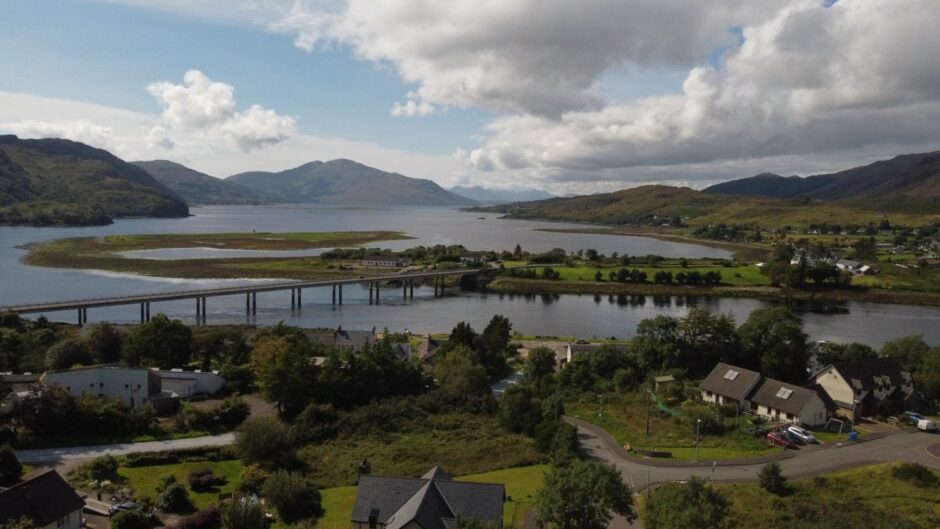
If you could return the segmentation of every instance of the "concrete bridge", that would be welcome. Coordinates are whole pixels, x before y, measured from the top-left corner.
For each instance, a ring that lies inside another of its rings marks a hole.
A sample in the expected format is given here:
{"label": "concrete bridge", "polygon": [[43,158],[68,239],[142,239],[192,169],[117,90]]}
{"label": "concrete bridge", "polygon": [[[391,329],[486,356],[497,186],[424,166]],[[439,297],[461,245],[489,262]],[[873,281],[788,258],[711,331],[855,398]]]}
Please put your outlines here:
{"label": "concrete bridge", "polygon": [[402,283],[402,296],[413,299],[415,281],[433,281],[435,298],[444,294],[444,278],[477,275],[484,271],[477,268],[428,272],[387,274],[367,277],[313,281],[291,281],[253,285],[126,296],[58,301],[20,305],[0,306],[0,313],[32,314],[72,310],[76,310],[78,324],[82,325],[88,322],[87,312],[91,308],[140,304],[140,323],[150,321],[150,303],[190,299],[195,300],[197,322],[204,322],[206,318],[206,298],[244,294],[246,298],[246,313],[253,314],[257,309],[257,296],[258,292],[291,291],[291,308],[300,307],[303,289],[332,287],[332,304],[343,305],[343,286],[350,284],[369,284],[369,304],[380,303],[379,284],[393,282]]}

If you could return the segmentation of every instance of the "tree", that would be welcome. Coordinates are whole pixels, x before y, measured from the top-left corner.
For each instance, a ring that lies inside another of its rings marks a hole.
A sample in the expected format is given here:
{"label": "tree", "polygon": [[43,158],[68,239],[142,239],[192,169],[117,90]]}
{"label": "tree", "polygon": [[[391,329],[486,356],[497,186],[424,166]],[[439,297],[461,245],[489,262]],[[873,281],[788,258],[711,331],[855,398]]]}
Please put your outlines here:
{"label": "tree", "polygon": [[194,350],[197,357],[201,359],[203,370],[211,370],[214,362],[219,362],[226,364],[240,365],[248,362],[250,358],[250,350],[243,336],[240,332],[228,330],[216,330],[194,342]]}
{"label": "tree", "polygon": [[335,437],[338,427],[338,415],[332,404],[320,404],[312,403],[305,408],[296,418],[293,426],[294,438],[307,443],[322,442]]}
{"label": "tree", "polygon": [[781,467],[775,462],[770,462],[762,467],[758,475],[759,485],[772,494],[781,495],[785,494],[789,489],[786,477],[782,475]]}
{"label": "tree", "polygon": [[917,371],[923,363],[925,357],[930,349],[930,347],[924,340],[922,335],[912,335],[899,338],[886,342],[882,347],[880,352],[881,356],[895,358],[904,369],[912,372]]}
{"label": "tree", "polygon": [[724,529],[733,525],[729,517],[731,513],[729,501],[717,490],[707,485],[698,477],[693,477],[687,484],[667,483],[652,492],[646,504],[644,521],[646,529]]}
{"label": "tree", "polygon": [[451,332],[448,341],[448,345],[459,346],[463,346],[470,349],[474,347],[477,337],[476,333],[469,323],[465,322],[458,322]]}
{"label": "tree", "polygon": [[546,347],[538,347],[530,351],[524,366],[524,373],[525,381],[534,387],[540,395],[551,388],[551,380],[554,375],[556,366],[556,356],[554,351]]}
{"label": "tree", "polygon": [[110,525],[111,529],[151,529],[150,523],[146,515],[141,511],[120,511],[110,518]]}
{"label": "tree", "polygon": [[126,360],[129,365],[155,365],[165,369],[181,367],[188,363],[191,357],[192,334],[190,328],[178,320],[171,320],[163,314],[157,314],[151,321],[140,325],[130,332],[126,347]]}
{"label": "tree", "polygon": [[155,506],[162,511],[173,513],[191,512],[194,508],[193,504],[185,487],[178,483],[171,483],[160,493],[155,500]]}
{"label": "tree", "polygon": [[501,425],[507,430],[514,433],[520,433],[530,436],[535,434],[537,425],[542,421],[542,411],[540,403],[536,400],[532,391],[529,387],[517,384],[510,387],[505,391],[499,402],[498,419]]}
{"label": "tree", "polygon": [[120,361],[122,356],[124,344],[123,336],[118,329],[108,322],[103,322],[92,325],[88,337],[88,348],[90,353],[94,358],[96,363],[106,364],[115,363]]}
{"label": "tree", "polygon": [[546,475],[543,486],[536,495],[537,522],[541,528],[551,523],[556,529],[605,529],[611,519],[611,512],[619,514],[632,522],[636,517],[631,490],[615,467],[600,463],[591,462],[577,464],[570,467],[556,468]]}
{"label": "tree", "polygon": [[453,525],[453,529],[502,529],[495,522],[489,521],[485,521],[475,517],[461,517],[459,515]]}
{"label": "tree", "polygon": [[243,497],[234,500],[225,507],[222,512],[222,524],[225,529],[260,529],[266,527],[266,522],[264,509],[259,501],[251,497]]}
{"label": "tree", "polygon": [[679,328],[679,321],[675,318],[663,315],[643,320],[637,325],[636,334],[631,343],[631,347],[641,368],[645,372],[660,369],[669,369],[678,366],[680,354],[682,349],[681,336]]}
{"label": "tree", "polygon": [[295,460],[290,430],[282,421],[275,417],[259,417],[245,421],[235,432],[235,450],[239,457],[247,464],[255,463],[267,468],[278,468],[291,465]]}
{"label": "tree", "polygon": [[817,361],[824,366],[829,364],[859,360],[869,358],[873,358],[878,356],[876,351],[866,344],[856,343],[842,344],[827,342],[817,345],[816,349]]}
{"label": "tree", "polygon": [[603,275],[601,271],[600,270],[596,270],[594,276],[594,281],[597,282],[601,282],[603,279]]}
{"label": "tree", "polygon": [[23,476],[23,468],[15,453],[9,444],[0,445],[0,485],[9,485],[18,481]]}
{"label": "tree", "polygon": [[856,260],[877,260],[877,246],[874,237],[869,237],[867,238],[862,238],[852,245],[853,251],[853,255]]}
{"label": "tree", "polygon": [[935,400],[940,398],[940,347],[928,351],[924,358],[920,367],[913,375],[915,388],[923,394],[928,400]]}
{"label": "tree", "polygon": [[742,348],[742,366],[761,371],[765,376],[793,383],[802,383],[805,379],[809,353],[806,334],[802,332],[802,322],[786,307],[772,307],[755,310],[738,330]]}
{"label": "tree", "polygon": [[322,515],[321,496],[319,491],[305,478],[301,475],[284,471],[279,471],[274,473],[266,480],[262,490],[262,495],[268,504],[274,507],[283,521],[291,523],[310,518],[317,518]]}
{"label": "tree", "polygon": [[49,349],[46,356],[46,366],[50,369],[67,369],[76,366],[90,365],[94,363],[94,359],[89,350],[87,343],[82,338],[68,338],[58,342]]}
{"label": "tree", "polygon": [[279,412],[291,416],[302,410],[312,399],[313,389],[311,382],[316,377],[316,368],[309,362],[312,355],[309,342],[306,338],[296,339],[285,336],[269,336],[258,340],[252,350],[251,357],[251,367],[263,395],[266,399],[275,403]]}
{"label": "tree", "polygon": [[475,349],[479,355],[480,361],[490,377],[496,377],[504,374],[509,369],[506,360],[508,354],[512,331],[512,326],[507,317],[498,314],[493,316],[476,341]]}
{"label": "tree", "polygon": [[434,376],[441,394],[452,400],[462,399],[468,396],[482,396],[491,393],[489,378],[485,369],[476,359],[475,353],[462,345],[447,352],[434,364]]}

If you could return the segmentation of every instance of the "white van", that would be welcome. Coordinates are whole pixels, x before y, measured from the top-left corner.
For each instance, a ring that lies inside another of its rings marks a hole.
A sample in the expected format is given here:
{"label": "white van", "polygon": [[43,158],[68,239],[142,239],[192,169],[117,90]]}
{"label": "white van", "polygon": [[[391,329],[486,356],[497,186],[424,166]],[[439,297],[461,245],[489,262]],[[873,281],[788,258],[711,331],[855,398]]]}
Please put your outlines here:
{"label": "white van", "polygon": [[926,432],[934,432],[938,430],[938,425],[934,421],[927,419],[920,419],[917,424],[917,428]]}

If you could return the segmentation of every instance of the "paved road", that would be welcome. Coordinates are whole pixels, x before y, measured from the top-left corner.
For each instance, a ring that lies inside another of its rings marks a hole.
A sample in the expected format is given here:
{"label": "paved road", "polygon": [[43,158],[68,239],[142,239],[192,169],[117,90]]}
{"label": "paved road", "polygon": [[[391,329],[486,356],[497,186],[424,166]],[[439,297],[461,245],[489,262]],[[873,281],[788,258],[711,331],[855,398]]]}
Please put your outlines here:
{"label": "paved road", "polygon": [[228,433],[222,435],[161,441],[91,446],[20,450],[16,452],[20,462],[35,464],[33,463],[57,464],[69,460],[76,460],[89,459],[107,454],[114,455],[124,455],[132,453],[141,453],[209,447],[231,445],[234,441],[234,434]]}
{"label": "paved road", "polygon": [[[803,477],[821,474],[861,465],[902,460],[920,463],[940,471],[940,458],[929,452],[927,448],[940,443],[940,435],[917,432],[903,432],[883,438],[837,447],[826,447],[800,452],[794,457],[779,461],[783,473],[789,477]],[[711,480],[712,466],[648,466],[642,463],[623,458],[602,438],[589,429],[579,425],[579,437],[582,449],[587,457],[605,461],[617,467],[634,490],[644,490],[647,486],[647,479],[652,484],[673,481],[685,481],[694,475]],[[714,473],[715,481],[742,482],[755,480],[763,464],[740,464],[723,466],[719,461]]]}

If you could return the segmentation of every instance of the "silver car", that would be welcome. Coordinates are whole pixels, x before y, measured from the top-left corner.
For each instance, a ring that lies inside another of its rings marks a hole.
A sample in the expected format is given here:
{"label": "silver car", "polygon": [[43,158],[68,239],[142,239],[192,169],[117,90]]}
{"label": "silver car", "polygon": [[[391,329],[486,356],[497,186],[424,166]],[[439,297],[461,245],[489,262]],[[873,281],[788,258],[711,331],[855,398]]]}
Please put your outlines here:
{"label": "silver car", "polygon": [[817,441],[812,432],[798,426],[791,426],[787,429],[789,433],[794,436],[797,437],[805,443],[808,444],[816,443]]}

